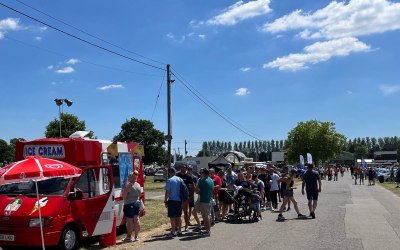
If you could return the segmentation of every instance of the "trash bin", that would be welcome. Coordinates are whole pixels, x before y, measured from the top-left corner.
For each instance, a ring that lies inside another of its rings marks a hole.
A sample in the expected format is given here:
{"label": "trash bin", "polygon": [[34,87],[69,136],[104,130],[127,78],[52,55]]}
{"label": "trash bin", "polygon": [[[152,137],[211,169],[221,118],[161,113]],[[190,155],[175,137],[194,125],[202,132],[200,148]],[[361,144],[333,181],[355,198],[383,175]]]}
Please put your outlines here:
{"label": "trash bin", "polygon": [[380,183],[384,183],[384,177],[385,176],[381,175],[379,177],[378,175],[378,179]]}

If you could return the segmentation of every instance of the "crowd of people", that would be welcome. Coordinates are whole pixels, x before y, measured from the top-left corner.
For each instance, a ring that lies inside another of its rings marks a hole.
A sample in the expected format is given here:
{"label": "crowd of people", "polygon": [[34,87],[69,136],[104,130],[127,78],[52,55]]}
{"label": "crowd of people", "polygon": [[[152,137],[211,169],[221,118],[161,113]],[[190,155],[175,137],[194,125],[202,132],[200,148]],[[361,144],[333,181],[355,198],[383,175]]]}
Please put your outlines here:
{"label": "crowd of people", "polygon": [[[233,171],[232,167],[228,167],[224,170],[217,171],[213,168],[207,169],[202,169],[199,171],[200,177],[194,175],[190,166],[182,165],[178,174],[174,168],[169,168],[168,172],[169,176],[165,186],[165,193],[164,200],[171,226],[170,236],[173,237],[183,235],[182,231],[187,231],[189,226],[195,226],[193,231],[198,232],[205,236],[210,236],[212,226],[217,222],[228,220],[234,211],[235,200],[233,194],[235,191],[240,190],[248,194],[246,200],[250,209],[253,223],[262,218],[261,212],[269,209],[275,212],[279,212],[277,220],[284,220],[282,213],[290,210],[292,205],[299,219],[307,217],[300,212],[294,197],[293,191],[296,187],[293,182],[297,176],[297,171],[294,169],[289,170],[285,165],[280,172],[274,165],[258,168],[251,166],[237,172]],[[314,170],[311,163],[303,176],[302,193],[307,193],[309,212],[310,218],[315,218],[315,210],[317,206],[318,195],[321,190],[321,182],[320,175]],[[189,188],[189,198],[186,200],[182,200],[181,189],[182,182]],[[191,225],[191,215],[197,223],[195,225]],[[278,202],[283,202],[279,208],[278,207]],[[184,220],[184,225],[182,225],[182,213]],[[199,214],[202,216],[200,221]],[[196,194],[198,195],[195,201]]]}
{"label": "crowd of people", "polygon": [[[294,196],[294,190],[298,187],[293,183],[298,176],[296,169],[290,169],[286,166],[279,170],[271,164],[264,167],[257,167],[253,166],[234,172],[231,165],[223,170],[209,169],[201,169],[198,176],[194,174],[191,165],[182,165],[178,173],[173,167],[168,169],[168,179],[165,186],[164,202],[167,209],[167,214],[170,219],[171,230],[170,235],[172,237],[184,235],[182,231],[188,231],[190,225],[194,226],[193,231],[210,237],[212,226],[217,222],[228,220],[234,211],[235,200],[233,196],[236,190],[240,190],[247,194],[246,199],[253,218],[253,223],[262,218],[261,212],[267,210],[278,213],[277,221],[284,221],[283,212],[290,211],[293,206],[298,218],[307,218],[300,211]],[[363,169],[361,166],[351,167],[332,166],[320,167],[317,172],[312,164],[307,164],[307,170],[302,176],[302,195],[307,194],[309,217],[316,218],[315,211],[317,207],[319,194],[321,190],[321,180],[337,181],[340,174],[343,178],[345,171],[350,171],[352,178],[361,185],[368,177],[368,185],[375,185],[376,172],[374,168]],[[123,241],[127,242],[138,241],[140,228],[140,213],[145,208],[140,199],[141,186],[136,182],[138,172],[134,171],[128,175],[128,181],[123,190],[122,196],[124,200],[124,214],[126,221],[127,235]],[[400,188],[400,167],[396,172],[390,174],[397,183],[396,188]],[[189,192],[187,199],[182,197],[182,183],[186,186]],[[192,215],[197,224],[191,225],[191,219]]]}

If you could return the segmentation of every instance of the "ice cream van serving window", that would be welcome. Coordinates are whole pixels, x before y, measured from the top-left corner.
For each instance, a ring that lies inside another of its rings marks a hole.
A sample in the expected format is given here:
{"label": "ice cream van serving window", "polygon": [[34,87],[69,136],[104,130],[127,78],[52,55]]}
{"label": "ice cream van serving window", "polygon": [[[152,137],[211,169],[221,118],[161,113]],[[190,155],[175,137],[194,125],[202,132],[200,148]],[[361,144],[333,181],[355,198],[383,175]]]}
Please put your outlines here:
{"label": "ice cream van serving window", "polygon": [[103,152],[105,153],[102,153],[102,165],[112,165],[112,177],[114,181],[114,186],[118,189],[121,185],[120,168],[119,163],[119,157],[115,158],[110,158],[107,154],[107,152]]}

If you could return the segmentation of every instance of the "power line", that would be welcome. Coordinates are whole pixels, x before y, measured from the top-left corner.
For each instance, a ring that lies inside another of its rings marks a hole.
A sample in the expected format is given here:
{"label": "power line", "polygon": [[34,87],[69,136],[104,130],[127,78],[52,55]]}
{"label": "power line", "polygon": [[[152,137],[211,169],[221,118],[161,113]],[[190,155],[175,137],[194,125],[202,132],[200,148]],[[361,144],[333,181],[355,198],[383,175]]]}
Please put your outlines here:
{"label": "power line", "polygon": [[166,65],[166,63],[161,62],[142,55],[138,53],[131,51],[120,46],[107,41],[97,36],[91,34],[81,29],[69,24],[62,20],[54,17],[38,9],[19,0],[14,0],[22,4],[27,7],[32,9],[46,16],[63,24],[74,29],[87,35],[91,37],[99,40],[105,43],[120,49],[122,50],[133,54],[149,60],[160,64]]}
{"label": "power line", "polygon": [[108,52],[121,57],[141,64],[157,69],[164,71],[165,71],[165,69],[145,62],[132,58],[122,54],[106,48],[89,41],[72,34],[65,31],[49,24],[22,12],[11,7],[0,2],[0,5],[24,16],[35,21],[53,29],[64,34],[76,39],[80,41],[88,44]]}
{"label": "power line", "polygon": [[153,110],[150,121],[152,121],[154,115],[158,102],[160,95],[161,90],[164,82],[165,76],[166,75],[164,75],[163,79],[162,79],[160,87],[158,93],[155,104]]}
{"label": "power line", "polygon": [[[190,89],[193,88],[194,89],[190,84],[191,87],[191,88],[188,86],[189,84],[186,84],[184,80],[183,81],[178,73],[173,73],[173,74],[181,84],[195,96],[199,101],[205,105],[220,117],[228,123],[240,131],[249,136],[257,140],[263,140],[251,134],[238,126],[239,125],[234,124],[234,121],[224,114],[220,114],[223,112],[219,112],[215,106],[209,102],[206,98],[202,97],[200,93],[198,95],[194,90]],[[174,72],[176,72],[175,69]]]}
{"label": "power line", "polygon": [[[138,72],[112,67],[100,64],[85,60],[80,59],[81,62],[99,67],[117,71],[124,72],[132,74],[137,74],[146,76],[159,77],[165,77],[165,74],[161,75],[150,74]],[[60,56],[67,58],[71,57],[64,54],[41,47],[36,45],[25,42],[7,35],[4,35],[5,38],[22,44],[26,46],[32,47],[46,52],[52,54]]]}

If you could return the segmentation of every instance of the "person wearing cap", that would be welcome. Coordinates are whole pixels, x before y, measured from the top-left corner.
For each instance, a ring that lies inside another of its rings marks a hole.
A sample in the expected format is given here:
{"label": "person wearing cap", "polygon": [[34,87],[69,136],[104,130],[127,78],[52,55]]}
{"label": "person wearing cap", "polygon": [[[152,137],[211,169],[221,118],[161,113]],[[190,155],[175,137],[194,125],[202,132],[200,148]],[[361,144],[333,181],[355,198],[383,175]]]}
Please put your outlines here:
{"label": "person wearing cap", "polygon": [[182,235],[181,228],[182,222],[181,218],[182,212],[182,204],[180,195],[180,191],[181,179],[176,176],[175,168],[171,167],[167,170],[170,178],[166,181],[164,202],[167,209],[168,217],[170,218],[171,230],[171,236],[173,237]]}
{"label": "person wearing cap", "polygon": [[141,186],[137,182],[138,171],[134,170],[136,171],[129,173],[128,178],[128,183],[124,187],[122,194],[122,197],[124,201],[124,205],[123,210],[126,221],[127,235],[123,241],[124,242],[132,242],[132,234],[134,230],[134,241],[139,241],[140,223],[140,219],[139,217],[140,211],[144,209],[144,206],[140,199],[141,191]]}

